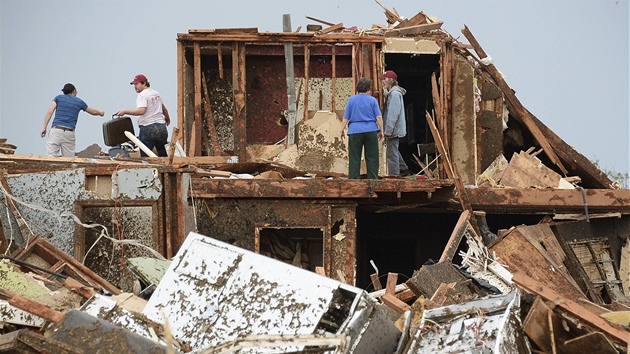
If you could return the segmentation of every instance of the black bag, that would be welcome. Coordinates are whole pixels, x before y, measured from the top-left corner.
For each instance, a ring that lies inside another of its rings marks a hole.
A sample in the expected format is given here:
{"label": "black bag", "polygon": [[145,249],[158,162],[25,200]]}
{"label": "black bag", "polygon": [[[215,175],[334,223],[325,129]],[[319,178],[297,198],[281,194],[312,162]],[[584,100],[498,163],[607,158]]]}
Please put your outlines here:
{"label": "black bag", "polygon": [[132,121],[130,117],[114,116],[113,114],[113,119],[109,121],[103,123],[103,136],[105,145],[110,146],[114,146],[119,145],[128,141],[130,139],[123,133],[128,130],[131,134],[135,134],[133,125]]}

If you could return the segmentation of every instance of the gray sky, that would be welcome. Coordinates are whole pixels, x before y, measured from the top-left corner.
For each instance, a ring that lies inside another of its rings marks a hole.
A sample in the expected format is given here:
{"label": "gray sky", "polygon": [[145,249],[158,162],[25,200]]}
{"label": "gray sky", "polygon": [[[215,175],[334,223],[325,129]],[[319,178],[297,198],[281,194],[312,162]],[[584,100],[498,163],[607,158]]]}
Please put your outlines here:
{"label": "gray sky", "polygon": [[[0,0],[0,136],[18,146],[17,153],[39,155],[45,154],[45,140],[39,136],[47,108],[66,82],[72,82],[88,105],[105,111],[104,119],[81,112],[77,129],[77,152],[96,142],[106,151],[102,135],[102,122],[119,109],[135,107],[135,92],[129,83],[135,74],[144,73],[161,94],[176,124],[177,100],[176,35],[192,29],[258,27],[259,31],[282,31],[282,14],[291,14],[293,28],[308,25],[307,15],[331,22],[368,28],[374,23],[385,24],[383,10],[372,0],[315,1],[277,0],[130,1],[126,0],[103,1],[81,0],[50,1],[38,0]],[[420,11],[444,21],[443,29],[466,42],[460,30],[467,25],[525,106],[563,139],[591,160],[598,160],[601,167],[619,172],[630,171],[629,76],[629,0],[476,0],[427,0],[423,1],[379,0],[382,4],[408,18]]]}

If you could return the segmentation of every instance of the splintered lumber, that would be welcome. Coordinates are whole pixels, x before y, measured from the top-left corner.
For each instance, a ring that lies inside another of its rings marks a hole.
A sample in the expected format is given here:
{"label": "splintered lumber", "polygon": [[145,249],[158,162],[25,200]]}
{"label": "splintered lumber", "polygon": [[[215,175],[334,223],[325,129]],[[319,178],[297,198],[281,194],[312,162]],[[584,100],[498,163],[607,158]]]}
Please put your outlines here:
{"label": "splintered lumber", "polygon": [[[518,227],[508,234],[503,238],[498,240],[489,247],[489,252],[494,255],[503,264],[507,265],[510,272],[521,272],[541,283],[546,284],[556,292],[561,294],[565,297],[574,301],[586,297],[564,267],[560,267],[542,246],[532,243],[526,235],[532,226],[522,227]],[[536,227],[548,227],[547,224],[536,225]]]}
{"label": "splintered lumber", "polygon": [[335,24],[333,23],[318,19],[313,17],[307,16],[305,16],[306,18],[311,20],[317,22],[330,26],[334,26]]}
{"label": "splintered lumber", "polygon": [[388,273],[388,275],[386,285],[386,294],[390,294],[395,295],[396,291],[397,290],[395,290],[398,277],[398,273]]}
{"label": "splintered lumber", "polygon": [[434,121],[430,114],[426,111],[426,119],[428,123],[431,133],[437,146],[439,152],[443,159],[447,176],[449,179],[454,180],[455,178],[452,165],[449,157],[446,150],[443,142]]}
{"label": "splintered lumber", "polygon": [[63,313],[53,309],[40,303],[5,289],[0,289],[0,298],[8,300],[9,304],[19,309],[40,317],[48,321],[58,323],[63,317]]}
{"label": "splintered lumber", "polygon": [[630,338],[630,332],[615,326],[599,316],[588,310],[586,308],[554,291],[546,285],[529,277],[522,272],[516,272],[513,277],[513,281],[519,286],[529,293],[541,296],[544,299],[554,303],[561,308],[580,320],[596,328],[609,336],[616,341],[621,343],[627,345]]}
{"label": "splintered lumber", "polygon": [[397,312],[397,313],[402,314],[406,311],[411,310],[411,307],[391,294],[387,293],[380,298],[382,302]]}
{"label": "splintered lumber", "polygon": [[177,141],[179,137],[179,128],[175,127],[173,129],[171,142],[170,143],[170,150],[168,156],[168,163],[171,164],[173,163],[173,159],[175,155],[175,153]]}
{"label": "splintered lumber", "polygon": [[432,301],[438,305],[438,306],[442,306],[446,304],[446,300],[447,301],[449,296],[449,292],[453,291],[453,289],[457,283],[455,282],[451,282],[453,283],[442,283],[430,299]]}
{"label": "splintered lumber", "polygon": [[401,28],[398,28],[387,31],[384,35],[386,37],[392,37],[408,35],[415,35],[434,30],[441,28],[443,22],[437,22],[433,23],[423,24]]}
{"label": "splintered lumber", "polygon": [[322,30],[321,34],[325,34],[333,32],[344,29],[344,27],[343,23],[338,23]]}
{"label": "splintered lumber", "polygon": [[499,184],[506,187],[523,188],[537,187],[542,188],[558,188],[560,181],[562,177],[554,171],[549,168],[533,156],[522,150],[520,153],[514,153],[500,180]]}
{"label": "splintered lumber", "polygon": [[465,233],[469,231],[469,226],[470,214],[471,214],[469,210],[464,210],[460,216],[452,233],[447,243],[439,260],[439,262],[451,262],[456,253],[458,249],[462,239]]}
{"label": "splintered lumber", "polygon": [[[568,172],[559,159],[545,136],[536,124],[529,111],[523,106],[496,67],[492,64],[485,66],[493,79],[501,89],[509,103],[513,106],[517,113],[516,118],[523,123],[541,146],[550,160],[554,165],[555,163],[565,176]],[[487,55],[466,25],[461,33],[463,33],[475,50],[480,59],[486,59]]]}
{"label": "splintered lumber", "polygon": [[370,275],[371,281],[375,291],[381,290],[382,289],[382,285],[379,279],[378,274],[374,273]]}

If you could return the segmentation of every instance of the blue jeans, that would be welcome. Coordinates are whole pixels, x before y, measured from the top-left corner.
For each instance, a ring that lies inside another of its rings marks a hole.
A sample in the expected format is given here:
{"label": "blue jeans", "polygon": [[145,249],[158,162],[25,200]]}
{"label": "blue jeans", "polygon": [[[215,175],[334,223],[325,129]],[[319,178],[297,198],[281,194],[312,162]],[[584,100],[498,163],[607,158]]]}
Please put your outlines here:
{"label": "blue jeans", "polygon": [[[159,156],[164,157],[168,156],[167,151],[166,153],[165,145],[168,141],[168,132],[165,124],[159,123],[156,123],[144,126],[140,126],[139,134],[138,139],[144,144],[151,150],[155,147]],[[140,152],[142,157],[146,157],[148,156],[141,148]]]}
{"label": "blue jeans", "polygon": [[401,139],[397,138],[386,138],[386,158],[388,166],[388,175],[393,176],[399,176],[401,171],[408,170],[408,166],[406,164],[399,151],[399,140]]}

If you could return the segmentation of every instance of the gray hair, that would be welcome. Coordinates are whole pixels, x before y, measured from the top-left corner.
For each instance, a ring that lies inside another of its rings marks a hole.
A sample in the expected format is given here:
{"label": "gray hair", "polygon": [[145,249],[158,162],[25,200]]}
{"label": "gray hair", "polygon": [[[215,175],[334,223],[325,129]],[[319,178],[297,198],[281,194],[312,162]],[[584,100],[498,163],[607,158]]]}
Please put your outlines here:
{"label": "gray hair", "polygon": [[372,89],[372,80],[366,77],[362,77],[357,81],[356,88],[357,92],[362,93],[368,92],[368,91]]}

